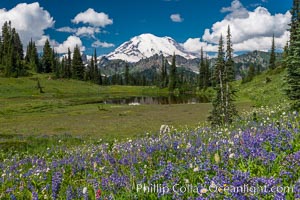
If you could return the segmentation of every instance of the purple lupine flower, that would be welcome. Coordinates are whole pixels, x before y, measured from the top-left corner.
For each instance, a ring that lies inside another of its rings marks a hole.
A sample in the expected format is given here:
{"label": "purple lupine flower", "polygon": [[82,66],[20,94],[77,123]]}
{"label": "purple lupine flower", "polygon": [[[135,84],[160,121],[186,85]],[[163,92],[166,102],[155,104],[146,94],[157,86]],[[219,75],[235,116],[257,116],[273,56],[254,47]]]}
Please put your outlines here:
{"label": "purple lupine flower", "polygon": [[11,194],[10,197],[11,200],[17,200],[17,199],[14,194]]}
{"label": "purple lupine flower", "polygon": [[66,199],[68,200],[72,200],[74,198],[73,193],[72,186],[68,186],[66,193]]}
{"label": "purple lupine flower", "polygon": [[52,177],[52,197],[54,200],[57,199],[60,187],[62,180],[62,173],[60,172],[55,172],[53,176]]}
{"label": "purple lupine flower", "polygon": [[32,193],[32,200],[38,200],[38,195],[34,190]]}

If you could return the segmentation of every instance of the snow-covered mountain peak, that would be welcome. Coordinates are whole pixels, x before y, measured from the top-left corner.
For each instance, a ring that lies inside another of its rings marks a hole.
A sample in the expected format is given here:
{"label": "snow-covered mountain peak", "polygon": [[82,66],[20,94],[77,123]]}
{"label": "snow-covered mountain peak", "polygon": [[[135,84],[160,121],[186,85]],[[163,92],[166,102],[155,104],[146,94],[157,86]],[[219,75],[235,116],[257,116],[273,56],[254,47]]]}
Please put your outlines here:
{"label": "snow-covered mountain peak", "polygon": [[179,55],[187,59],[192,59],[196,57],[191,54],[185,51],[183,47],[170,37],[158,37],[154,35],[149,33],[145,33],[135,37],[119,46],[115,51],[107,55],[107,58],[111,60],[119,59],[124,60],[128,62],[137,62],[144,58],[148,58],[156,54],[160,55],[169,56],[174,54]]}

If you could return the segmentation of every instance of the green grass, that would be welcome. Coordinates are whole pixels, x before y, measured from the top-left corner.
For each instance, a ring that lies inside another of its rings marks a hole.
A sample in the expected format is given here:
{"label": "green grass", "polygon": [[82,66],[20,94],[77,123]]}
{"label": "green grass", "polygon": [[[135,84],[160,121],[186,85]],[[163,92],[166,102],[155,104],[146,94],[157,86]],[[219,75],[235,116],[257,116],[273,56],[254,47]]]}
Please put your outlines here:
{"label": "green grass", "polygon": [[[56,80],[48,79],[48,75],[34,75],[33,77],[13,78],[0,78],[0,132],[4,137],[0,137],[2,143],[2,147],[12,145],[10,141],[19,140],[21,135],[25,141],[22,146],[27,146],[28,136],[53,135],[62,135],[67,134],[75,137],[94,138],[102,138],[106,140],[120,139],[128,137],[132,137],[150,132],[157,132],[162,124],[168,124],[178,127],[188,125],[196,126],[197,122],[206,120],[210,104],[196,105],[143,105],[139,106],[119,105],[106,105],[99,103],[105,99],[110,98],[123,98],[133,96],[155,96],[168,95],[168,91],[153,87],[123,86],[99,86],[94,84],[73,80]],[[38,77],[45,93],[40,93],[36,86]],[[5,137],[13,134],[13,138],[4,140]]]}
{"label": "green grass", "polygon": [[[285,94],[285,90],[287,86],[285,80],[286,72],[283,68],[278,68],[271,71],[267,71],[257,76],[250,82],[241,85],[241,81],[236,81],[234,85],[238,90],[237,95],[237,102],[251,102],[255,106],[270,105],[274,105],[283,103],[288,101]],[[270,82],[266,82],[267,76],[270,80]]]}
{"label": "green grass", "polygon": [[[0,78],[0,148],[7,148],[28,150],[41,146],[45,147],[57,144],[57,141],[67,138],[70,144],[80,144],[82,138],[96,141],[100,139],[111,141],[115,139],[123,139],[141,136],[149,132],[158,132],[161,124],[167,124],[179,129],[183,127],[195,127],[201,122],[205,122],[211,108],[210,103],[200,104],[156,105],[142,105],[138,106],[120,105],[113,105],[98,103],[105,99],[110,98],[124,98],[132,96],[157,96],[168,95],[168,91],[153,87],[125,86],[99,86],[91,83],[72,80],[55,80],[49,79],[48,75],[34,75],[33,77],[13,78]],[[251,105],[257,106],[281,103],[286,100],[284,93],[285,84],[284,79],[286,72],[279,69],[273,71],[265,72],[254,78],[251,82],[243,84],[239,81],[234,83],[238,91],[236,101],[239,110],[249,110]],[[40,93],[36,86],[38,77],[45,93]],[[272,80],[266,84],[266,76]],[[208,93],[212,93],[209,88]]]}

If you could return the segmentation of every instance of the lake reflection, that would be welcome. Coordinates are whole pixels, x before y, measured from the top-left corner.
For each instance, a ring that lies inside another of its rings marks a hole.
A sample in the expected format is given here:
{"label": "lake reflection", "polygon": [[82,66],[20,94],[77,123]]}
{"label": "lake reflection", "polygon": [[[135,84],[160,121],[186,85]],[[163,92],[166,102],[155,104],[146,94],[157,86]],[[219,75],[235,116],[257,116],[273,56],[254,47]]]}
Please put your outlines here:
{"label": "lake reflection", "polygon": [[167,96],[149,97],[151,96],[137,97],[120,98],[112,99],[108,99],[102,103],[113,104],[132,104],[136,103],[141,104],[188,104],[201,103],[205,103],[209,102],[207,98],[203,97],[198,97],[190,95],[182,95],[178,96]]}

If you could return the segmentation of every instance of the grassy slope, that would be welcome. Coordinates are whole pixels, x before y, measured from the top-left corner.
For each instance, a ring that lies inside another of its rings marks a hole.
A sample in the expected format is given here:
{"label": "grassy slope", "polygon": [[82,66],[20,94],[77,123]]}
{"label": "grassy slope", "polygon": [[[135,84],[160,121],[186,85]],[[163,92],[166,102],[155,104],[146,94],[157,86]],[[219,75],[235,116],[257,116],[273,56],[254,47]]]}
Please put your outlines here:
{"label": "grassy slope", "polygon": [[[272,71],[264,72],[256,77],[250,82],[243,84],[239,81],[235,82],[235,87],[238,90],[237,95],[237,102],[251,102],[252,106],[272,105],[282,103],[286,101],[287,103],[287,99],[285,95],[286,82],[285,81],[286,71],[280,68],[279,68]],[[267,76],[271,81],[267,83],[266,80]]]}
{"label": "grassy slope", "polygon": [[119,138],[130,137],[138,133],[143,134],[147,131],[157,131],[161,124],[170,124],[178,127],[186,125],[191,125],[195,126],[199,121],[203,121],[207,118],[209,104],[198,105],[145,105],[139,106],[117,105],[104,105],[98,102],[104,99],[109,98],[132,96],[150,95],[154,96],[159,95],[166,95],[168,91],[158,89],[154,87],[111,86],[106,86],[100,87],[90,83],[71,80],[48,80],[48,76],[44,75],[38,75],[41,84],[44,88],[45,93],[40,94],[36,87],[37,83],[35,76],[15,79],[13,78],[0,78],[0,122],[1,126],[0,130],[0,134],[23,134],[27,135],[44,134],[60,134],[69,133],[75,135],[108,138]]}
{"label": "grassy slope", "polygon": [[[35,75],[34,77],[16,78],[0,78],[0,134],[44,135],[63,134],[67,133],[72,135],[85,136],[108,139],[132,137],[146,132],[157,131],[161,124],[169,124],[178,128],[186,125],[192,127],[206,120],[211,104],[182,105],[145,105],[139,106],[117,105],[103,105],[98,102],[106,98],[147,95],[166,95],[167,90],[160,90],[154,87],[109,86],[100,87],[90,83],[71,80],[48,80],[48,76],[44,75]],[[235,86],[238,90],[237,97],[237,103],[240,110],[244,108],[247,109],[250,105],[266,105],[281,102],[285,99],[283,89],[285,72],[275,73],[268,72],[255,77],[253,81],[245,84],[240,84],[240,81],[236,81]],[[37,84],[36,76],[40,79],[41,84],[44,88],[45,94],[40,94],[36,87]],[[267,76],[271,78],[271,82],[265,84],[265,80]]]}

